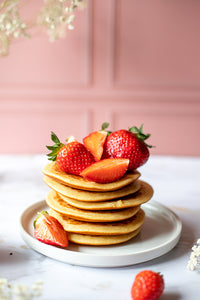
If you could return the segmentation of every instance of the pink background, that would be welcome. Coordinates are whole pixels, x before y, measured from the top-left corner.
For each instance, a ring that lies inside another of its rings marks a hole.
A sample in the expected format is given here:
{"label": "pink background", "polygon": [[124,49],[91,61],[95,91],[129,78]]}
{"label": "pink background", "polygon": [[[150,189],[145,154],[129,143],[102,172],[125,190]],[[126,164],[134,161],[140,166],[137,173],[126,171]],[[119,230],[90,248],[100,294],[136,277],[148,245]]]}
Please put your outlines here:
{"label": "pink background", "polygon": [[[49,42],[47,36],[40,32],[35,32],[30,40],[21,40],[12,45],[9,57],[0,58],[0,125],[1,153],[42,153],[46,152],[45,144],[51,144],[49,131],[54,131],[63,141],[68,135],[73,135],[80,140],[91,131],[99,129],[104,121],[110,122],[110,130],[126,128],[144,123],[144,131],[152,134],[149,142],[157,147],[152,149],[152,154],[183,155],[200,156],[199,130],[200,122],[200,1],[192,0],[145,0],[89,0],[86,9],[76,15],[75,31],[68,31],[66,38],[53,43]],[[31,1],[26,7],[29,15],[38,9],[42,1]]]}

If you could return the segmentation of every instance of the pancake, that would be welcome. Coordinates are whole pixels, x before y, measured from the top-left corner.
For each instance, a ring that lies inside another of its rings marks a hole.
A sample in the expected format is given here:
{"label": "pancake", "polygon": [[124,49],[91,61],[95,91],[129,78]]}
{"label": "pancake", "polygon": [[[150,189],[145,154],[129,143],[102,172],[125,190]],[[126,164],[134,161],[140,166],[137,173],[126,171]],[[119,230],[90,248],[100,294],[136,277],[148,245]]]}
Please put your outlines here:
{"label": "pancake", "polygon": [[81,209],[90,210],[114,210],[123,209],[140,205],[148,201],[152,198],[153,194],[153,189],[150,185],[145,182],[141,181],[139,181],[140,187],[139,191],[137,191],[131,195],[126,196],[122,198],[118,198],[118,199],[112,201],[112,200],[100,202],[88,202],[80,201],[64,196],[61,194],[59,194],[60,197],[69,204],[73,206]]}
{"label": "pancake", "polygon": [[136,170],[130,173],[125,174],[122,178],[117,181],[110,183],[103,184],[90,181],[80,176],[79,176],[68,174],[60,170],[57,165],[56,162],[51,162],[44,167],[43,172],[46,176],[49,176],[55,179],[59,182],[65,185],[79,189],[85,190],[96,191],[103,191],[101,192],[109,191],[113,191],[121,188],[131,183],[140,177],[140,173]]}
{"label": "pancake", "polygon": [[126,242],[136,236],[140,232],[140,228],[138,228],[138,229],[128,234],[119,235],[107,236],[98,236],[86,235],[74,233],[69,233],[68,231],[68,238],[71,242],[79,244],[95,246],[112,245],[121,243]]}
{"label": "pancake", "polygon": [[64,185],[58,182],[54,179],[48,176],[44,176],[44,181],[49,187],[57,192],[61,195],[78,200],[82,201],[91,202],[103,201],[117,198],[125,196],[134,193],[140,189],[140,182],[137,180],[122,188],[114,191],[108,192],[110,191],[104,192],[97,192],[87,191],[76,189],[75,188]]}
{"label": "pancake", "polygon": [[145,218],[145,214],[143,210],[141,209],[132,217],[126,220],[115,222],[110,222],[98,223],[81,221],[70,218],[53,210],[54,209],[50,209],[49,214],[53,216],[63,225],[64,229],[68,232],[84,234],[91,235],[116,235],[127,234],[132,232],[140,228],[143,223]]}
{"label": "pancake", "polygon": [[96,211],[84,210],[76,208],[68,204],[66,201],[62,200],[56,192],[52,190],[48,194],[46,198],[46,202],[48,206],[57,212],[77,220],[79,220],[91,222],[112,222],[124,220],[129,218],[133,216],[139,211],[140,207],[141,206],[136,206],[132,208],[127,208],[119,210],[111,211],[113,210],[101,211]]}

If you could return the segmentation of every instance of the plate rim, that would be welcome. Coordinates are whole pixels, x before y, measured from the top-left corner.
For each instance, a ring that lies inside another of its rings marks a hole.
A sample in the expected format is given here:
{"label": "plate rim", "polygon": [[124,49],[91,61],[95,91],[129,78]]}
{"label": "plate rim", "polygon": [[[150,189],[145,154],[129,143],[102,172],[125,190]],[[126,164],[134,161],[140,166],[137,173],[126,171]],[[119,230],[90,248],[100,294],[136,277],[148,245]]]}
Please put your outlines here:
{"label": "plate rim", "polygon": [[[182,223],[180,219],[175,212],[166,206],[154,200],[150,200],[142,206],[147,209],[152,207],[156,209],[161,209],[168,213],[173,218],[173,222],[176,226],[170,240],[167,240],[159,246],[157,246],[151,249],[143,250],[142,253],[144,259],[138,258],[141,256],[141,252],[116,254],[108,254],[90,253],[78,251],[74,251],[73,249],[61,248],[50,245],[45,244],[39,241],[32,236],[26,229],[23,223],[23,219],[27,217],[27,214],[29,214],[38,207],[44,207],[49,208],[46,204],[45,200],[41,200],[30,205],[26,207],[24,211],[20,214],[20,233],[23,239],[29,247],[39,253],[56,260],[75,265],[91,267],[119,267],[133,265],[151,260],[161,256],[167,253],[173,249],[177,244],[180,238],[182,230]],[[67,253],[67,254],[65,259],[59,257],[59,252],[60,254]],[[77,246],[82,247],[91,247],[93,246],[79,245]],[[90,261],[84,261],[85,258],[90,259]],[[119,245],[112,245],[108,247],[114,247]],[[98,258],[98,262],[96,261]]]}

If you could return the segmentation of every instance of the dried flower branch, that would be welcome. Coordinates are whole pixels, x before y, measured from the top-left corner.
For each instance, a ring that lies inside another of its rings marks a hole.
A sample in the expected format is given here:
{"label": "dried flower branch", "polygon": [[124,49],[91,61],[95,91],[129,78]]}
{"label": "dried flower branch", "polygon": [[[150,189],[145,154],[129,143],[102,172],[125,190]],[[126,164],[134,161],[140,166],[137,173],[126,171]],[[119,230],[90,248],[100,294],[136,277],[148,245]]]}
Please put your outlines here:
{"label": "dried flower branch", "polygon": [[29,35],[26,31],[27,26],[25,22],[21,19],[19,11],[19,4],[18,0],[8,1],[10,0],[5,0],[1,3],[0,10],[0,55],[3,56],[7,55],[9,51],[9,46],[13,39],[16,39],[22,36],[25,37],[29,37]]}
{"label": "dried flower branch", "polygon": [[41,10],[38,17],[38,24],[43,27],[49,36],[50,40],[51,41],[55,41],[56,39],[65,37],[66,31],[67,29],[71,30],[74,29],[73,20],[74,22],[75,17],[74,12],[76,8],[82,5],[83,1],[81,0],[46,0],[44,6]]}
{"label": "dried flower branch", "polygon": [[[79,7],[85,7],[85,0],[44,0],[44,5],[39,12],[38,15],[36,24],[44,29],[48,35],[51,42],[61,38],[65,37],[67,29],[71,31],[74,27],[73,22],[75,18],[75,10]],[[0,56],[4,56],[8,55],[10,46],[13,40],[23,36],[24,37],[31,37],[27,32],[28,27],[26,22],[22,21],[20,14],[19,4],[21,0],[3,0],[0,4]]]}

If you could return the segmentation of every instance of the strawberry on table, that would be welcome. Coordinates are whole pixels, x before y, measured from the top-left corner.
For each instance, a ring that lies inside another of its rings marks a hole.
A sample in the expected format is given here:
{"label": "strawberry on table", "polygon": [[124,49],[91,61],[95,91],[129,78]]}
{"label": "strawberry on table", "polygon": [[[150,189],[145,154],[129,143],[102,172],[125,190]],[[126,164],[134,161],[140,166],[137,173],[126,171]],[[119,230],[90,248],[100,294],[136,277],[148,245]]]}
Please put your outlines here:
{"label": "strawberry on table", "polygon": [[148,147],[152,147],[145,143],[145,139],[149,138],[150,134],[145,135],[143,132],[143,125],[139,128],[133,127],[128,130],[123,129],[113,132],[109,134],[104,145],[104,152],[103,156],[106,158],[124,158],[129,159],[130,163],[129,164],[129,170],[133,170],[143,165],[148,159],[150,154],[148,148]]}
{"label": "strawberry on table", "polygon": [[51,245],[63,247],[67,247],[68,245],[68,239],[67,234],[63,227],[57,219],[52,216],[49,215],[47,211],[43,211],[38,213],[38,217],[35,220],[33,224],[34,226],[34,234],[35,238],[44,243]]}
{"label": "strawberry on table", "polygon": [[126,172],[128,168],[129,163],[129,159],[125,159],[113,158],[115,159],[110,158],[108,159],[104,159],[94,163],[82,171],[80,175],[85,178],[91,181],[93,181],[99,183],[108,183],[116,181],[120,179]]}
{"label": "strawberry on table", "polygon": [[95,160],[92,154],[88,151],[84,145],[73,138],[69,139],[66,144],[61,143],[57,136],[52,131],[51,136],[52,141],[55,143],[53,146],[47,146],[48,149],[52,152],[48,154],[49,160],[56,161],[57,165],[58,165],[59,169],[69,174],[78,175],[87,167],[93,163],[95,162]]}
{"label": "strawberry on table", "polygon": [[136,276],[131,289],[131,295],[133,300],[155,300],[159,298],[163,292],[164,288],[164,282],[163,277],[160,273],[154,272],[150,270],[145,270],[140,272],[139,272]]}

